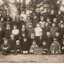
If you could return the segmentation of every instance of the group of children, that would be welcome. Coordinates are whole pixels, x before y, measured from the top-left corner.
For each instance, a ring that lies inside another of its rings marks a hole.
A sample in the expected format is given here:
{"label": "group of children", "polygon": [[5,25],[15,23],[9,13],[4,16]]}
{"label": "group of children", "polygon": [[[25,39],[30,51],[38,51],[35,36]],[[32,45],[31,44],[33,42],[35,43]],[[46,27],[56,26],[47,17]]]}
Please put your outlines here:
{"label": "group of children", "polygon": [[19,19],[21,20],[16,20],[16,18],[15,18],[10,19],[10,17],[4,18],[3,18],[0,13],[0,50],[4,53],[1,53],[5,55],[8,54],[12,53],[15,54],[20,54],[18,53],[25,54],[32,53],[33,55],[34,51],[34,48],[37,47],[44,49],[42,50],[43,54],[62,54],[60,53],[64,54],[64,17],[61,13],[61,11],[58,11],[57,15],[55,15],[55,11],[53,10],[51,10],[51,13],[49,15],[46,13],[40,15],[39,12],[36,14],[29,13],[31,14],[27,17],[25,11],[23,11],[23,12]]}

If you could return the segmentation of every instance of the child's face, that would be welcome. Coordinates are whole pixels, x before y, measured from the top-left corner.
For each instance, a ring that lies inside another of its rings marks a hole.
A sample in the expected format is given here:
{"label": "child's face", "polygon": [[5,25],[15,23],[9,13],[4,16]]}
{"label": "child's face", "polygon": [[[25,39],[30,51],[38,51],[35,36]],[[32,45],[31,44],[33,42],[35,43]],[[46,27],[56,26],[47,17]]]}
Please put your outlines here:
{"label": "child's face", "polygon": [[63,24],[59,27],[63,28],[64,26]]}
{"label": "child's face", "polygon": [[59,33],[56,33],[56,36],[59,36]]}
{"label": "child's face", "polygon": [[55,43],[58,41],[54,40],[54,44]]}
{"label": "child's face", "polygon": [[25,37],[25,34],[22,34],[23,37]]}
{"label": "child's face", "polygon": [[61,14],[61,11],[59,11],[58,14]]}
{"label": "child's face", "polygon": [[4,41],[5,46],[8,42],[7,40],[4,40]]}
{"label": "child's face", "polygon": [[25,25],[22,25],[22,28],[25,28]]}
{"label": "child's face", "polygon": [[51,14],[54,14],[54,10],[53,11],[52,9]]}
{"label": "child's face", "polygon": [[14,29],[17,29],[17,26],[13,26]]}
{"label": "child's face", "polygon": [[44,47],[46,44],[46,42],[43,42]]}
{"label": "child's face", "polygon": [[34,19],[38,18],[36,17],[38,16],[34,16]]}
{"label": "child's face", "polygon": [[29,25],[30,29],[32,26],[30,23]]}
{"label": "child's face", "polygon": [[41,21],[45,20],[43,19],[45,18],[41,17]]}
{"label": "child's face", "polygon": [[57,18],[54,18],[53,21],[56,22],[57,20]]}
{"label": "child's face", "polygon": [[52,27],[55,27],[55,24],[52,24]]}
{"label": "child's face", "polygon": [[7,27],[10,27],[9,23],[8,25],[7,23]]}
{"label": "child's face", "polygon": [[33,41],[33,45],[37,44],[35,43],[37,42]]}
{"label": "child's face", "polygon": [[50,32],[47,32],[47,36],[50,36]]}
{"label": "child's face", "polygon": [[47,22],[51,21],[49,20],[51,19],[47,19]]}
{"label": "child's face", "polygon": [[14,35],[11,35],[11,38],[14,38]]}
{"label": "child's face", "polygon": [[40,27],[40,25],[38,24],[35,26]]}
{"label": "child's face", "polygon": [[16,45],[20,45],[20,41],[16,41]]}
{"label": "child's face", "polygon": [[60,23],[63,23],[63,21],[60,21]]}
{"label": "child's face", "polygon": [[24,42],[27,42],[27,38],[24,38]]}

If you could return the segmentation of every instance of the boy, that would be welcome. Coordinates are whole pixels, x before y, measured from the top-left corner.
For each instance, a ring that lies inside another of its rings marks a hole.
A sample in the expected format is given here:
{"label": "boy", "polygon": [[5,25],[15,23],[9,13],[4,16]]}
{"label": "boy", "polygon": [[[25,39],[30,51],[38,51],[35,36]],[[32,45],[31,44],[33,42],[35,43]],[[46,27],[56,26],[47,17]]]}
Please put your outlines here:
{"label": "boy", "polygon": [[8,25],[7,23],[5,30],[5,38],[9,39],[12,32],[12,30],[9,23]]}
{"label": "boy", "polygon": [[30,51],[29,51],[32,55],[34,52],[34,48],[39,46],[36,44],[36,41],[33,41],[31,47],[30,46]]}
{"label": "boy", "polygon": [[42,31],[42,30],[39,23],[37,23],[35,30],[35,35],[37,38],[40,34],[38,33]]}
{"label": "boy", "polygon": [[48,54],[50,50],[49,49],[47,44],[45,40],[42,42],[41,48],[42,46],[43,48],[43,54]]}
{"label": "boy", "polygon": [[50,47],[52,43],[52,39],[53,40],[50,34],[50,30],[49,32],[48,30],[47,35],[45,38],[46,42],[48,46],[49,51],[50,49]]}
{"label": "boy", "polygon": [[56,38],[55,39],[54,37],[53,42],[51,45],[50,50],[52,54],[60,54],[61,52],[61,47]]}
{"label": "boy", "polygon": [[42,29],[44,28],[45,20],[44,22],[44,17],[41,17],[40,19],[41,21],[39,23]]}
{"label": "boy", "polygon": [[34,33],[34,27],[33,29],[32,24],[33,23],[29,24],[29,26],[27,30],[28,34],[29,39],[31,37],[31,33]]}
{"label": "boy", "polygon": [[19,39],[18,41],[17,39],[16,44],[14,50],[15,48],[15,54],[21,53],[21,47]]}
{"label": "boy", "polygon": [[10,52],[10,46],[7,39],[4,39],[4,43],[2,45],[2,49],[3,55],[5,55]]}
{"label": "boy", "polygon": [[10,35],[11,38],[9,40],[10,48],[10,52],[13,53],[14,53],[14,48],[16,43],[16,39],[15,39],[13,34]]}
{"label": "boy", "polygon": [[14,36],[17,41],[19,38],[19,29],[17,29],[17,25],[14,25],[13,28],[12,33]]}
{"label": "boy", "polygon": [[25,37],[22,42],[22,48],[23,54],[28,54],[28,41],[26,37]]}

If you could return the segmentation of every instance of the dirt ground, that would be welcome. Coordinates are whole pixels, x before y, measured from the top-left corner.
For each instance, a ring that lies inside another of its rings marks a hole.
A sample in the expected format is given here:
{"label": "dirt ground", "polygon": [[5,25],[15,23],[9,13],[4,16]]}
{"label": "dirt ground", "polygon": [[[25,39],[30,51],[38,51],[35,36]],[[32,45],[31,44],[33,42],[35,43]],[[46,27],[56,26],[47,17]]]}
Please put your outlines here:
{"label": "dirt ground", "polygon": [[22,54],[14,55],[12,54],[4,56],[5,55],[0,54],[0,63],[64,63],[64,55],[36,55],[28,54],[26,55]]}

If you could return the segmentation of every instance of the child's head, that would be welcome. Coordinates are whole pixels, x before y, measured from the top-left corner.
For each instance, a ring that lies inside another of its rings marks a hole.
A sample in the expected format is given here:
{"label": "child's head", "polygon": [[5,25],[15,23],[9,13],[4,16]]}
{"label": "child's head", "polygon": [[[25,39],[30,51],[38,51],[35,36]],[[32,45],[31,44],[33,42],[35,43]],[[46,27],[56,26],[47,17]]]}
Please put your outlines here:
{"label": "child's head", "polygon": [[50,36],[50,31],[48,31],[47,34],[47,36]]}
{"label": "child's head", "polygon": [[50,20],[50,18],[47,18],[47,22],[51,21]]}
{"label": "child's head", "polygon": [[17,25],[13,25],[13,29],[17,29]]}
{"label": "child's head", "polygon": [[9,36],[12,38],[14,38],[14,35],[12,34]]}
{"label": "child's head", "polygon": [[40,24],[38,23],[37,22],[36,27],[40,27]]}
{"label": "child's head", "polygon": [[27,43],[27,38],[26,37],[23,39],[25,43],[26,41]]}
{"label": "child's head", "polygon": [[35,19],[38,17],[35,15],[34,18]]}
{"label": "child's head", "polygon": [[59,36],[59,32],[56,32],[56,37]]}
{"label": "child's head", "polygon": [[25,29],[25,25],[22,25],[22,28]]}
{"label": "child's head", "polygon": [[63,21],[63,20],[61,20],[60,22],[62,25]]}
{"label": "child's head", "polygon": [[31,43],[34,45],[36,45],[36,41],[35,40]]}
{"label": "child's head", "polygon": [[54,23],[52,23],[52,27],[55,27],[57,25]]}
{"label": "child's head", "polygon": [[57,41],[57,39],[55,38],[53,38],[53,42],[56,43]]}
{"label": "child's head", "polygon": [[8,44],[8,40],[6,39],[4,39],[4,44],[7,45]]}
{"label": "child's head", "polygon": [[46,45],[46,41],[44,39],[43,43],[44,47]]}
{"label": "child's head", "polygon": [[54,14],[54,10],[51,10],[51,14]]}
{"label": "child's head", "polygon": [[44,19],[43,15],[42,17],[41,15],[40,20],[43,21]]}
{"label": "child's head", "polygon": [[27,35],[24,33],[22,33],[22,36],[25,37]]}
{"label": "child's head", "polygon": [[58,12],[59,16],[61,13],[60,9]]}
{"label": "child's head", "polygon": [[10,28],[10,24],[7,24],[6,27],[9,28]]}
{"label": "child's head", "polygon": [[30,23],[29,26],[29,28],[32,28],[32,23]]}
{"label": "child's head", "polygon": [[29,16],[26,18],[29,20],[32,18]]}
{"label": "child's head", "polygon": [[16,42],[16,45],[20,45],[20,41],[18,39]]}
{"label": "child's head", "polygon": [[8,21],[11,19],[8,17],[7,20]]}
{"label": "child's head", "polygon": [[53,18],[53,22],[56,22],[57,20],[57,18]]}
{"label": "child's head", "polygon": [[61,24],[60,27],[63,28],[64,28],[64,24]]}

